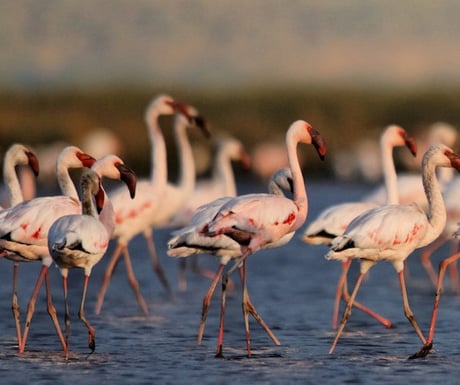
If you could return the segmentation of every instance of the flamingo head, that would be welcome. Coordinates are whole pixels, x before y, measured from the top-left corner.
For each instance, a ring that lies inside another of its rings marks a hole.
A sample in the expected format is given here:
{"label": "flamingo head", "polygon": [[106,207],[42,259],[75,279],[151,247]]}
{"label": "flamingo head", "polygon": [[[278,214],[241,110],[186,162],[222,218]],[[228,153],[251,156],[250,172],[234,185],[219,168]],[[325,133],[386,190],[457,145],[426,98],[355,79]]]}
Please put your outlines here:
{"label": "flamingo head", "polygon": [[325,160],[326,150],[326,143],[324,138],[320,133],[319,131],[313,128],[310,124],[305,122],[306,123],[306,127],[311,138],[311,142],[316,150],[321,160]]}
{"label": "flamingo head", "polygon": [[39,162],[38,158],[35,154],[34,152],[29,149],[25,149],[25,154],[27,158],[27,163],[32,170],[35,176],[38,176],[39,174]]}

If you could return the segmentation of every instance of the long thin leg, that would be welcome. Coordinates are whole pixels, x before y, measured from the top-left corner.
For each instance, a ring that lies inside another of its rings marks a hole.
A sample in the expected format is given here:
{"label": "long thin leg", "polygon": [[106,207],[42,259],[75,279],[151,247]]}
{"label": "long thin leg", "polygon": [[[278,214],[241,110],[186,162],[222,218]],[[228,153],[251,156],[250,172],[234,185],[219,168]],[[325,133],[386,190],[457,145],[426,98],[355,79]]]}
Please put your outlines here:
{"label": "long thin leg", "polygon": [[[347,277],[348,271],[352,261],[352,259],[348,259],[348,260],[342,263],[342,273],[339,279],[338,284],[336,290],[336,295],[334,304],[333,323],[333,328],[336,329],[337,325],[340,301],[341,297],[347,303],[350,297],[347,287]],[[363,305],[357,301],[354,301],[352,305],[374,318],[381,323],[387,328],[393,327],[391,321],[382,316]]]}
{"label": "long thin leg", "polygon": [[460,258],[460,252],[458,252],[445,259],[440,263],[439,267],[439,271],[436,288],[436,292],[432,315],[431,320],[428,337],[422,348],[410,358],[417,358],[424,357],[432,350],[433,341],[435,330],[438,314],[439,305],[441,296],[442,289],[444,276],[447,268],[450,264],[456,262],[456,260]]}
{"label": "long thin leg", "polygon": [[23,353],[26,345],[28,334],[30,328],[30,324],[34,313],[36,300],[44,278],[49,267],[42,265],[40,273],[30,299],[28,305],[24,330],[21,343],[19,349],[19,353]]}
{"label": "long thin leg", "polygon": [[346,323],[351,314],[351,310],[356,296],[365,274],[364,272],[360,272],[358,277],[354,288],[345,308],[343,316],[340,325],[338,329],[334,340],[329,351],[329,354],[332,354],[343,331]]}
{"label": "long thin leg", "polygon": [[179,269],[178,276],[178,285],[179,291],[184,292],[187,290],[187,280],[186,275],[187,259],[185,258],[181,258],[178,265]]}
{"label": "long thin leg", "polygon": [[85,309],[84,309],[86,298],[88,283],[89,279],[89,275],[85,274],[84,277],[84,282],[81,300],[79,312],[79,319],[84,323],[88,330],[88,346],[91,351],[91,353],[93,353],[95,349],[95,330],[87,320],[85,314]]}
{"label": "long thin leg", "polygon": [[105,272],[102,283],[101,287],[98,293],[95,309],[95,314],[100,314],[101,309],[103,304],[105,295],[108,288],[113,271],[117,263],[120,256],[121,252],[123,246],[119,242],[110,259]]}
{"label": "long thin leg", "polygon": [[222,358],[223,356],[223,343],[224,327],[224,323],[226,303],[226,293],[228,281],[228,277],[226,273],[222,277],[222,282],[221,305],[221,309],[219,327],[218,336],[218,340],[216,352],[215,358]]}
{"label": "long thin leg", "polygon": [[18,347],[20,347],[21,346],[22,336],[20,318],[20,310],[18,302],[17,293],[17,277],[18,267],[19,267],[17,262],[14,262],[13,269],[13,282],[12,305],[12,310],[15,322],[17,339],[18,343]]}
{"label": "long thin leg", "polygon": [[[67,353],[68,351],[69,346],[70,326],[70,314],[68,302],[68,283],[67,276],[63,274],[62,278],[64,295],[65,311],[64,317],[65,323],[65,340],[67,348]],[[68,359],[68,356],[66,356],[66,359]]]}
{"label": "long thin leg", "polygon": [[58,335],[60,342],[65,354],[65,357],[68,357],[68,352],[67,345],[58,320],[56,310],[54,306],[52,301],[51,288],[49,278],[49,271],[47,267],[45,277],[46,294],[47,300],[47,309],[48,313],[51,318],[53,324]]}
{"label": "long thin leg", "polygon": [[124,258],[129,282],[132,288],[135,293],[137,300],[144,314],[147,315],[148,313],[148,307],[140,291],[139,284],[135,276],[127,246],[126,245],[123,249]]}
{"label": "long thin leg", "polygon": [[437,250],[446,242],[447,238],[444,236],[440,236],[433,242],[424,249],[420,257],[421,258],[421,262],[427,273],[433,285],[436,286],[437,279],[437,275],[433,266],[431,262],[431,257],[433,253]]}
{"label": "long thin leg", "polygon": [[220,277],[222,273],[225,266],[224,264],[220,264],[218,269],[212,282],[206,294],[203,299],[202,312],[199,328],[197,340],[197,344],[199,345],[201,344],[204,332],[208,309],[214,292]]}
{"label": "long thin leg", "polygon": [[414,315],[409,306],[404,274],[404,270],[401,270],[398,274],[401,290],[405,315],[415,330],[416,332],[423,344],[425,344],[426,340],[421,331],[421,330],[416,321]]}
{"label": "long thin leg", "polygon": [[247,288],[246,271],[246,261],[244,261],[242,266],[239,270],[243,289],[243,301],[242,305],[246,334],[247,347],[248,351],[248,356],[252,355],[251,354],[250,349],[250,341],[249,326],[248,313],[252,315],[255,319],[265,331],[276,345],[281,345],[279,340],[272,331],[262,318],[257,311],[255,307],[250,299]]}
{"label": "long thin leg", "polygon": [[164,271],[160,264],[156,249],[151,232],[144,232],[145,239],[146,239],[152,262],[154,270],[161,282],[167,293],[170,298],[173,298],[173,292],[169,283],[167,279]]}
{"label": "long thin leg", "polygon": [[[451,282],[452,291],[455,293],[460,293],[460,289],[459,276],[458,270],[457,263],[451,263],[449,269],[449,271]],[[455,238],[451,240],[451,251],[450,255],[457,253],[458,249],[459,240]]]}

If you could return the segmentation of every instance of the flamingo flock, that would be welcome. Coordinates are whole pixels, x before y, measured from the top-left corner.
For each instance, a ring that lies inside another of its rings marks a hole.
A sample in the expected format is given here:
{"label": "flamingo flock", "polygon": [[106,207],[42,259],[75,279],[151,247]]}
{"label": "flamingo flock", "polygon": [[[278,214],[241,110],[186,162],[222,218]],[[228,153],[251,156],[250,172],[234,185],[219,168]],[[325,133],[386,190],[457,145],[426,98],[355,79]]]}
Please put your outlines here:
{"label": "flamingo flock", "polygon": [[[318,203],[307,194],[305,175],[313,174],[313,170],[300,161],[301,144],[311,145],[321,160],[325,159],[329,139],[307,120],[295,118],[285,130],[284,150],[287,164],[271,175],[267,192],[250,192],[240,195],[231,163],[237,160],[249,169],[250,160],[243,143],[235,137],[226,137],[218,143],[211,179],[197,179],[193,148],[187,134],[197,128],[208,138],[213,136],[206,119],[195,107],[166,94],[159,94],[146,106],[144,118],[150,141],[150,178],[141,178],[116,154],[94,155],[75,145],[64,146],[54,161],[55,177],[60,193],[43,197],[36,187],[34,178],[40,178],[40,158],[31,147],[18,143],[10,145],[3,158],[3,189],[6,193],[0,208],[0,256],[12,262],[11,305],[19,355],[25,354],[34,315],[41,287],[45,284],[46,306],[65,360],[69,360],[71,325],[69,269],[83,269],[78,317],[87,329],[87,343],[91,354],[96,350],[96,331],[88,315],[86,304],[88,295],[95,294],[94,318],[101,313],[106,296],[117,296],[108,289],[122,255],[128,280],[141,313],[146,317],[154,312],[135,273],[140,258],[149,257],[153,268],[152,274],[164,288],[169,301],[173,301],[176,294],[162,262],[163,253],[179,261],[178,292],[194,291],[185,280],[185,260],[192,260],[196,269],[211,282],[202,299],[201,319],[197,319],[197,345],[202,344],[211,301],[217,287],[221,283],[219,324],[217,332],[215,357],[224,357],[224,333],[230,326],[224,322],[231,274],[238,269],[241,294],[246,356],[253,356],[249,316],[253,317],[275,345],[282,343],[257,310],[249,295],[247,266],[254,260],[269,262],[263,255],[265,249],[275,249],[281,255],[286,244],[297,241],[296,232],[304,242],[299,249],[307,253],[312,244],[326,247],[324,263],[333,260],[342,262],[342,272],[336,287],[332,327],[335,331],[328,353],[335,353],[354,307],[364,311],[390,329],[393,323],[355,300],[372,266],[382,261],[389,262],[396,271],[401,292],[403,311],[421,343],[421,348],[409,358],[423,358],[432,352],[445,273],[449,267],[453,292],[460,293],[460,283],[457,270],[460,211],[458,200],[460,178],[452,173],[460,170],[460,156],[454,151],[456,132],[451,126],[447,141],[438,126],[422,155],[419,174],[410,177],[397,173],[393,155],[393,148],[407,146],[414,158],[417,154],[416,140],[401,126],[394,124],[385,127],[380,138],[381,163],[384,187],[364,195],[356,202],[339,202],[326,208],[315,218],[309,218],[309,207]],[[423,331],[410,306],[406,281],[412,278],[406,274],[407,260],[417,249],[421,251],[423,265],[428,273],[427,285],[434,285],[436,289],[428,333]],[[18,290],[19,266],[28,266],[23,262],[40,262],[41,267],[31,291],[25,316],[21,315]],[[168,179],[167,148],[164,130],[169,130],[159,118],[165,115],[173,116],[172,126],[179,169],[178,181]],[[55,290],[50,279],[52,265],[57,266],[62,282],[64,308],[62,314],[54,305],[52,294]],[[213,271],[196,267],[196,257],[204,253],[218,258],[217,270]],[[437,274],[429,258],[446,242],[451,242],[451,252],[440,262]],[[89,287],[90,275],[107,259],[98,292],[92,293]],[[359,273],[350,294],[348,290],[348,272],[353,260],[359,261]],[[130,244],[137,235],[144,238],[146,248],[129,248]],[[155,241],[157,228],[169,233],[167,243]],[[346,303],[339,323],[339,305],[341,298]],[[124,184],[108,188],[107,179]],[[113,246],[111,255],[107,255],[111,242]],[[112,311],[106,304],[105,312]]]}

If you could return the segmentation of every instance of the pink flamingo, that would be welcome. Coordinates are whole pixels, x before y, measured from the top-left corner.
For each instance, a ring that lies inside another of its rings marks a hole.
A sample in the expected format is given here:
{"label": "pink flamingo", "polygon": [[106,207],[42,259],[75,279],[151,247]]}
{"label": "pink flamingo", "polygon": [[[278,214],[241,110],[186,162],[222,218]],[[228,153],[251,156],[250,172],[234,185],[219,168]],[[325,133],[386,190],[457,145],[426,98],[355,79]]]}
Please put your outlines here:
{"label": "pink flamingo", "polygon": [[349,225],[343,235],[334,239],[326,258],[336,260],[359,259],[361,268],[359,276],[346,307],[339,327],[329,352],[333,352],[351,313],[351,309],[359,288],[365,275],[373,265],[380,261],[389,261],[398,273],[403,301],[404,313],[424,345],[426,340],[420,329],[410,308],[406,288],[404,274],[404,263],[406,259],[415,249],[423,247],[430,243],[440,235],[446,223],[446,212],[440,186],[435,173],[437,167],[452,167],[460,171],[460,157],[445,145],[437,144],[430,147],[424,155],[422,163],[422,173],[423,183],[428,204],[427,213],[416,204],[404,205],[386,205],[370,210],[354,219]]}
{"label": "pink flamingo", "polygon": [[152,170],[150,179],[138,181],[136,189],[136,197],[130,200],[125,189],[118,189],[109,193],[115,212],[115,229],[112,237],[116,239],[117,245],[107,265],[102,284],[98,293],[95,310],[96,314],[100,313],[113,271],[120,256],[123,252],[128,279],[144,314],[148,314],[148,306],[141,293],[138,282],[135,276],[128,248],[129,241],[138,234],[143,233],[147,243],[155,271],[170,296],[172,291],[158,259],[152,235],[152,229],[157,219],[156,213],[163,204],[162,199],[166,199],[167,171],[166,146],[158,121],[160,115],[171,115],[177,112],[192,121],[194,117],[189,114],[189,107],[185,104],[177,101],[166,95],[160,95],[153,100],[147,108],[145,118],[149,131],[152,150]]}
{"label": "pink flamingo", "polygon": [[[302,226],[306,218],[308,209],[308,201],[302,172],[297,155],[297,143],[313,144],[323,159],[326,149],[323,137],[306,122],[298,119],[288,128],[286,135],[286,143],[289,167],[293,177],[293,199],[278,195],[270,194],[251,194],[235,197],[223,204],[213,219],[200,230],[203,235],[212,237],[225,235],[238,243],[241,248],[241,256],[230,270],[223,275],[223,289],[228,276],[238,265],[242,276],[243,292],[243,312],[246,334],[247,355],[251,356],[248,312],[253,314],[246,285],[246,258],[250,255],[271,244],[278,246],[285,244],[291,238],[290,234],[294,232]],[[223,320],[220,322],[217,356],[222,356]]]}
{"label": "pink flamingo", "polygon": [[92,269],[100,260],[106,252],[115,225],[113,208],[102,186],[102,177],[121,180],[125,182],[132,198],[134,197],[136,180],[134,172],[126,166],[120,158],[114,155],[107,155],[94,163],[91,169],[85,172],[81,177],[82,209],[82,214],[71,214],[60,217],[50,227],[48,235],[48,246],[49,252],[55,263],[59,266],[63,281],[65,308],[65,326],[66,358],[68,358],[68,345],[70,330],[70,318],[68,302],[67,278],[69,268],[84,268],[84,279],[79,314],[79,318],[86,326],[89,334],[88,343],[91,353],[95,351],[95,330],[87,320],[84,309],[88,283]]}
{"label": "pink flamingo", "polygon": [[[174,236],[168,241],[168,255],[172,257],[179,257],[183,258],[198,254],[212,254],[218,257],[220,261],[219,267],[207,292],[203,300],[202,312],[197,341],[199,346],[202,341],[208,310],[214,291],[226,265],[231,259],[240,259],[242,252],[240,244],[231,238],[224,235],[220,235],[212,237],[202,235],[200,231],[217,213],[222,206],[234,197],[222,197],[197,209],[190,225],[174,232]],[[292,174],[290,168],[283,168],[274,173],[270,179],[269,190],[270,194],[282,195],[284,191],[292,192]],[[249,311],[276,344],[280,346],[280,342],[271,330],[258,314],[248,297]],[[221,323],[224,320],[225,298],[223,294],[221,308]],[[286,242],[295,234],[291,231],[282,242]],[[277,246],[274,243],[263,246],[265,248],[273,247]],[[242,273],[241,277],[243,282],[244,276]]]}
{"label": "pink flamingo", "polygon": [[[358,202],[348,202],[335,205],[329,207],[320,213],[319,216],[308,225],[303,234],[302,238],[306,243],[313,244],[320,244],[329,245],[334,238],[342,234],[349,224],[354,218],[372,208],[379,207],[376,203],[364,201]],[[401,146],[407,146],[412,154],[416,156],[416,149],[415,140],[401,127],[397,125],[389,125],[383,132],[380,139],[380,145],[384,179],[385,180],[387,204],[398,204],[397,176],[392,154],[394,147]],[[334,330],[337,326],[340,301],[341,296],[346,303],[349,298],[346,282],[347,275],[352,259],[342,262],[342,272],[338,282],[334,304],[333,319],[332,325]],[[390,321],[355,301],[354,306],[370,315],[383,324],[385,327],[390,328],[392,325]]]}
{"label": "pink flamingo", "polygon": [[[44,278],[46,285],[48,311],[63,347],[65,350],[65,344],[52,301],[48,275],[48,269],[52,262],[47,247],[47,238],[49,227],[58,217],[66,214],[82,212],[78,198],[78,194],[69,174],[69,168],[90,167],[96,160],[73,145],[62,150],[56,161],[56,171],[58,182],[64,195],[60,196],[40,197],[25,201],[0,212],[0,249],[6,252],[6,258],[14,262],[13,279],[13,302],[12,307],[15,320],[20,354],[24,351],[37,296]],[[18,262],[42,261],[42,268],[28,305],[24,332],[21,337],[20,318],[16,287]]]}

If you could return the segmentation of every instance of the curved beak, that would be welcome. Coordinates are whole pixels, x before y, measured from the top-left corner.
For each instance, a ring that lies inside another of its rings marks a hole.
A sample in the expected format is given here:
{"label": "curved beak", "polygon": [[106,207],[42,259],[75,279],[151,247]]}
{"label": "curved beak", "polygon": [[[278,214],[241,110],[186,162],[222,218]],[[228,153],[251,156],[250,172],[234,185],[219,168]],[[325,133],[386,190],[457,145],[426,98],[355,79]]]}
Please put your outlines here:
{"label": "curved beak", "polygon": [[83,166],[86,167],[90,168],[94,163],[96,160],[95,158],[88,154],[83,152],[81,152],[77,154],[78,159],[82,162]]}
{"label": "curved beak", "polygon": [[326,143],[324,138],[316,129],[312,128],[309,131],[312,139],[312,143],[314,146],[321,160],[325,160],[326,150]]}
{"label": "curved beak", "polygon": [[28,163],[32,170],[35,176],[38,176],[39,174],[39,161],[36,155],[31,151],[27,151],[26,154],[26,155],[28,159]]}
{"label": "curved beak", "polygon": [[135,194],[137,179],[136,175],[132,169],[123,164],[118,164],[117,167],[120,173],[120,178],[127,186],[130,193],[132,200],[135,196]]}
{"label": "curved beak", "polygon": [[105,195],[104,190],[103,190],[101,185],[99,183],[99,188],[96,194],[95,195],[95,199],[96,207],[98,214],[100,214],[103,208],[105,199]]}
{"label": "curved beak", "polygon": [[206,138],[209,138],[211,135],[211,133],[209,129],[206,121],[204,117],[200,115],[196,115],[198,116],[193,116],[192,119],[194,123],[202,132]]}
{"label": "curved beak", "polygon": [[414,157],[416,156],[417,151],[417,147],[416,142],[414,138],[410,136],[406,133],[404,136],[405,145],[407,146]]}
{"label": "curved beak", "polygon": [[450,151],[445,154],[449,159],[453,168],[460,172],[460,156]]}

